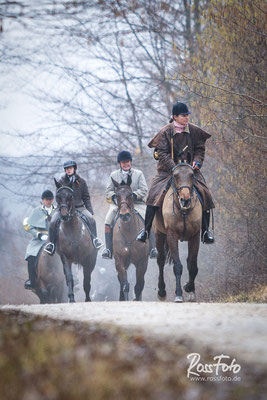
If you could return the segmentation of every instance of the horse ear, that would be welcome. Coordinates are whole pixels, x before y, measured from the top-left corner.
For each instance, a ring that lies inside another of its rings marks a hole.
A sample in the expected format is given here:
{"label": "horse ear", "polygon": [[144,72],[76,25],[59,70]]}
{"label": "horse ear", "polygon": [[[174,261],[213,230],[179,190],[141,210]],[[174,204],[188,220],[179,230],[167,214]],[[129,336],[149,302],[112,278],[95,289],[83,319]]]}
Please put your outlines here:
{"label": "horse ear", "polygon": [[59,183],[56,179],[55,177],[54,180],[54,181],[57,188],[58,190],[61,186],[62,188],[62,184]]}
{"label": "horse ear", "polygon": [[112,178],[111,179],[113,183],[115,188],[118,188],[120,186],[119,183]]}
{"label": "horse ear", "polygon": [[131,176],[129,174],[127,180],[127,185],[130,186],[131,186],[132,180]]}

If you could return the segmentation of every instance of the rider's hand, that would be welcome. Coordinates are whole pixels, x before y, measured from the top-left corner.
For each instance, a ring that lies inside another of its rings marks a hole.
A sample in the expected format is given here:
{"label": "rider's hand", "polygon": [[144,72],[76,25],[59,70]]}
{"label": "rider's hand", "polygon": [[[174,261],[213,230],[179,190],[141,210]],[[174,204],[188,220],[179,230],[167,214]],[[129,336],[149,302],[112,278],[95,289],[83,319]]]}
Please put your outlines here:
{"label": "rider's hand", "polygon": [[38,239],[44,241],[46,241],[48,239],[48,235],[46,234],[39,233],[38,235]]}
{"label": "rider's hand", "polygon": [[201,167],[201,163],[197,161],[193,161],[193,164],[192,165],[194,170],[199,170]]}

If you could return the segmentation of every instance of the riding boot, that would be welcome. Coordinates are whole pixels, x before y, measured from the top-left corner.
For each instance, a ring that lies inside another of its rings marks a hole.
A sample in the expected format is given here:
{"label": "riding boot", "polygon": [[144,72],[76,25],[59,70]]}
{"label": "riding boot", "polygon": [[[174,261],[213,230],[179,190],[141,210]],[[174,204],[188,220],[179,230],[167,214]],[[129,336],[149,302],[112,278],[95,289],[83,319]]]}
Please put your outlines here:
{"label": "riding boot", "polygon": [[203,243],[210,244],[214,243],[214,237],[212,233],[209,229],[210,217],[210,210],[206,211],[203,211],[202,218],[202,233],[201,238]]}
{"label": "riding boot", "polygon": [[60,218],[59,218],[54,221],[53,220],[50,222],[49,229],[49,242],[45,245],[44,250],[45,251],[50,255],[52,256],[54,254],[56,247],[56,242],[59,224],[60,224]]}
{"label": "riding boot", "polygon": [[105,225],[105,237],[106,247],[103,251],[102,254],[102,258],[107,259],[112,259],[113,247],[113,230],[111,226],[109,225]]}
{"label": "riding boot", "polygon": [[26,281],[24,285],[25,289],[30,290],[34,289],[35,287],[37,275],[36,277],[36,257],[34,256],[29,256],[27,259],[28,265],[28,269],[29,279],[27,280]]}
{"label": "riding boot", "polygon": [[158,208],[159,207],[148,205],[146,209],[145,220],[145,228],[140,232],[136,238],[137,241],[146,242],[146,240],[149,236],[155,214]]}
{"label": "riding boot", "polygon": [[149,237],[150,253],[150,259],[157,258],[158,254],[158,252],[155,246],[155,234],[152,230]]}

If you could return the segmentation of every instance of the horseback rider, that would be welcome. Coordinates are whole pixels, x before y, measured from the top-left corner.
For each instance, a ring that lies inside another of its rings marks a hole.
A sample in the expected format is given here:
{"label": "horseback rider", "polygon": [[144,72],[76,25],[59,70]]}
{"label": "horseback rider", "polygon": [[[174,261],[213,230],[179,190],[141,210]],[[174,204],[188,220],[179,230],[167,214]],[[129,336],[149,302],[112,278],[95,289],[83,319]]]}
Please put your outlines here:
{"label": "horseback rider", "polygon": [[[123,180],[126,184],[128,176],[130,176],[132,181],[131,186],[133,193],[135,209],[141,216],[144,220],[146,207],[145,204],[145,199],[148,189],[143,172],[137,169],[132,168],[132,157],[130,152],[123,150],[117,155],[117,161],[121,167],[117,170],[113,171],[110,175],[106,191],[106,197],[107,201],[110,205],[105,221],[105,235],[106,247],[102,253],[102,257],[106,259],[112,259],[112,254],[113,230],[114,222],[118,209],[116,202],[115,189],[112,179],[120,184]],[[157,258],[157,251],[154,242],[154,235],[150,235],[150,258]]]}
{"label": "horseback rider", "polygon": [[[93,240],[93,244],[97,249],[104,245],[101,240],[97,237],[96,224],[94,218],[92,217],[94,214],[86,181],[82,178],[76,173],[77,168],[77,164],[74,160],[70,160],[64,163],[63,167],[66,173],[61,178],[59,182],[61,185],[70,187],[73,191],[75,208],[80,211],[82,215],[86,220],[92,234]],[[57,236],[57,232],[60,221],[60,215],[58,211],[54,214],[49,227],[49,241],[44,249],[48,254],[53,255],[55,251],[56,242]]]}
{"label": "horseback rider", "polygon": [[42,205],[35,208],[29,218],[25,218],[24,222],[24,226],[25,230],[29,231],[33,236],[27,247],[26,252],[25,259],[28,263],[28,269],[29,279],[25,283],[24,287],[31,290],[35,288],[36,278],[37,277],[36,270],[36,264],[37,258],[39,251],[43,244],[48,238],[48,229],[50,221],[55,210],[53,203],[54,197],[53,193],[49,190],[45,190],[42,194],[41,198],[42,200]]}
{"label": "horseback rider", "polygon": [[162,207],[163,201],[166,193],[169,187],[173,167],[180,162],[185,162],[191,165],[194,170],[194,186],[201,197],[203,214],[202,217],[202,231],[201,238],[203,243],[210,244],[214,242],[214,237],[212,233],[209,229],[210,215],[210,209],[215,207],[210,193],[200,169],[203,163],[205,155],[205,142],[211,135],[196,125],[189,123],[189,116],[190,112],[186,104],[179,102],[173,105],[171,119],[168,125],[164,126],[154,138],[147,144],[151,148],[155,148],[154,153],[154,157],[158,159],[157,174],[153,179],[146,203],[147,205],[145,220],[145,229],[140,232],[136,239],[144,243],[149,236],[152,225],[153,219],[157,210]]}

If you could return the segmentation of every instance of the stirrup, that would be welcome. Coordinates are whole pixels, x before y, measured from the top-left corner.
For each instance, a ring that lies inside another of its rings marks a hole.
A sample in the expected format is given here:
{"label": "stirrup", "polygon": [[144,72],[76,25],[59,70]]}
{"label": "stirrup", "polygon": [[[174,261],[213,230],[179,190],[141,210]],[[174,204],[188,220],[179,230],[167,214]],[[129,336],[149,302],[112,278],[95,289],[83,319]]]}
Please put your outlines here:
{"label": "stirrup", "polygon": [[[46,244],[44,248],[44,251],[48,253],[49,255],[53,255],[55,251],[55,247],[54,243],[50,242]],[[46,248],[49,247],[48,246],[53,248],[50,249]]]}
{"label": "stirrup", "polygon": [[215,240],[214,239],[212,232],[208,230],[206,230],[203,234],[201,239],[203,244],[213,244]]}
{"label": "stirrup", "polygon": [[26,280],[24,284],[24,288],[27,290],[34,290],[34,288],[29,278],[28,280]]}
{"label": "stirrup", "polygon": [[112,259],[112,254],[110,249],[106,248],[105,248],[102,253],[102,258],[105,259]]}
{"label": "stirrup", "polygon": [[101,247],[105,244],[103,244],[102,240],[96,237],[93,239],[93,244],[96,249],[102,248]]}
{"label": "stirrup", "polygon": [[156,247],[155,247],[151,249],[149,257],[151,259],[156,259],[158,256],[158,252]]}

